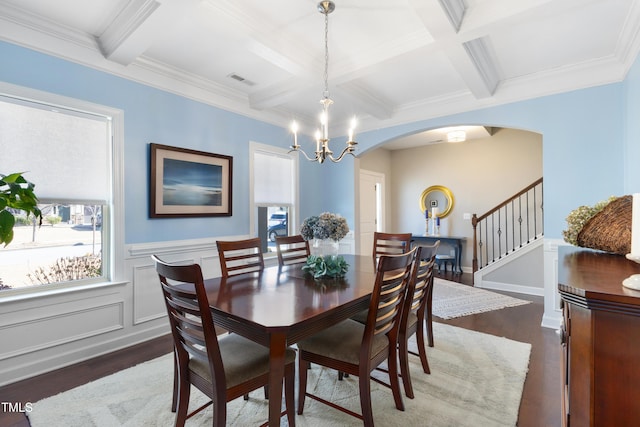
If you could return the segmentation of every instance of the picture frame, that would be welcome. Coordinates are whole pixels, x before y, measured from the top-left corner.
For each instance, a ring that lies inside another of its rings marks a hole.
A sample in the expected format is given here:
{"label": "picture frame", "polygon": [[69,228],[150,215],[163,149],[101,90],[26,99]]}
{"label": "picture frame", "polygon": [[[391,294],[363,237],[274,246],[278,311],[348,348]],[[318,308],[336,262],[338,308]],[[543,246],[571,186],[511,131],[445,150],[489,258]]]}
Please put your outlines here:
{"label": "picture frame", "polygon": [[150,183],[149,216],[153,218],[184,217],[232,216],[232,180],[233,158],[230,156],[158,144],[150,143]]}

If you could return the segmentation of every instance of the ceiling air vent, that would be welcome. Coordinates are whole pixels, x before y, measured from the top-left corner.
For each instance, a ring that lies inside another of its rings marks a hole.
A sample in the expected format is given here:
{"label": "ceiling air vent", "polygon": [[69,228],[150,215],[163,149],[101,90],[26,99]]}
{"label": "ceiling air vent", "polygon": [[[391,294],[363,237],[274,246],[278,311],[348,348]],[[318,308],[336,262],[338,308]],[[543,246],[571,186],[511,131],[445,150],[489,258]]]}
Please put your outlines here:
{"label": "ceiling air vent", "polygon": [[249,86],[251,86],[255,85],[255,83],[249,80],[248,80],[241,76],[235,73],[231,73],[233,74],[229,74],[228,77]]}

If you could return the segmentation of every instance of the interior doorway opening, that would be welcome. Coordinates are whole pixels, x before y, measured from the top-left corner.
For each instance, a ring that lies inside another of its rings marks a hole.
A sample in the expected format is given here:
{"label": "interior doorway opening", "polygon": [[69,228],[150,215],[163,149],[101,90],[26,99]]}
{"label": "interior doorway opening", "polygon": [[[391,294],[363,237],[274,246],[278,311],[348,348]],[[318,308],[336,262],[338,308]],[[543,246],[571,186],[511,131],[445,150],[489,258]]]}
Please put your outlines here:
{"label": "interior doorway opening", "polygon": [[370,254],[373,243],[374,232],[380,232],[385,230],[385,205],[384,188],[385,175],[381,173],[364,170],[360,170],[360,184],[359,188],[360,194],[359,201],[360,219],[359,217],[358,253],[362,255]]}

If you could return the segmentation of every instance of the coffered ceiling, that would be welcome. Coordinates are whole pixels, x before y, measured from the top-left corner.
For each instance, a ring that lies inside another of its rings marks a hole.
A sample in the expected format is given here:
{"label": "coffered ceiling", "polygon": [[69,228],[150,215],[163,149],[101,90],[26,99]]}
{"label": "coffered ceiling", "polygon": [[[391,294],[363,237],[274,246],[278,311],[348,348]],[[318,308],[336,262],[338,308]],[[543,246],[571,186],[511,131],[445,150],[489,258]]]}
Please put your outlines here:
{"label": "coffered ceiling", "polygon": [[[346,121],[356,114],[362,131],[623,80],[639,50],[640,0],[335,0],[337,10],[329,15],[329,88],[335,103],[331,108],[332,134],[346,134]],[[323,89],[324,53],[324,17],[316,9],[317,0],[55,0],[0,0],[0,39],[45,52],[264,121],[287,127],[292,118],[301,122],[302,131],[311,134],[315,128]]]}

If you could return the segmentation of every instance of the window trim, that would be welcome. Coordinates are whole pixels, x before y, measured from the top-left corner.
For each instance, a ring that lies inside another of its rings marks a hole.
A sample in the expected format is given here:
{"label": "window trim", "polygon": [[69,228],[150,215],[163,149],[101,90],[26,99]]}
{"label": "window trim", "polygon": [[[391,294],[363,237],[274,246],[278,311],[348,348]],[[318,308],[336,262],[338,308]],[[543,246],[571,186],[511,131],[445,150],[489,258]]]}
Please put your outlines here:
{"label": "window trim", "polygon": [[[299,214],[299,181],[297,178],[299,175],[299,158],[297,154],[290,153],[289,150],[274,146],[252,141],[250,141],[249,153],[250,189],[249,194],[250,212],[249,216],[250,226],[250,236],[257,236],[258,234],[255,228],[256,214],[256,207],[263,206],[269,206],[271,205],[256,204],[254,201],[254,153],[259,152],[263,152],[276,155],[289,157],[293,162],[293,202],[289,207],[288,227],[291,233],[296,234]],[[275,257],[277,254],[267,252],[266,257]]]}
{"label": "window trim", "polygon": [[38,104],[45,104],[74,111],[107,117],[111,122],[112,151],[111,168],[111,196],[103,208],[109,210],[110,220],[107,224],[103,223],[103,234],[109,238],[108,247],[109,257],[103,256],[103,271],[109,271],[105,274],[106,280],[85,282],[65,282],[57,284],[21,288],[5,290],[0,293],[0,301],[7,299],[15,300],[21,297],[41,296],[51,293],[56,293],[64,289],[83,289],[94,288],[98,285],[109,285],[125,281],[124,268],[124,244],[125,240],[124,229],[124,110],[118,109],[78,99],[3,82],[0,82],[0,94],[6,97],[26,100]]}

